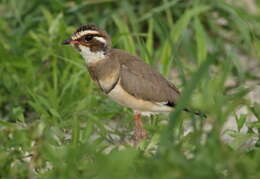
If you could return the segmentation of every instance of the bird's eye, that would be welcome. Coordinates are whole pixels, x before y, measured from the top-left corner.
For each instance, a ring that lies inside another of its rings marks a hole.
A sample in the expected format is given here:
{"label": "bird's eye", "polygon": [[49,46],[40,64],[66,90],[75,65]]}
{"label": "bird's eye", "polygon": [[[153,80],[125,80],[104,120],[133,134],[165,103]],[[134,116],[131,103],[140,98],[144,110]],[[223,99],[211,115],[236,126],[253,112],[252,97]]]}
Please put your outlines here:
{"label": "bird's eye", "polygon": [[92,40],[93,36],[94,35],[86,35],[84,38],[84,40],[88,41]]}

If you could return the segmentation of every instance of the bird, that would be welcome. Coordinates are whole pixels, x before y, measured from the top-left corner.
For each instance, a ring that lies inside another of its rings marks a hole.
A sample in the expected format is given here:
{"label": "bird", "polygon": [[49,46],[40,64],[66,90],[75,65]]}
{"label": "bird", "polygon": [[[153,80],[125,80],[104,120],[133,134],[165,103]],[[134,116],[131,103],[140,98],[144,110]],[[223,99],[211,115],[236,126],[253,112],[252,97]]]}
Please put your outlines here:
{"label": "bird", "polygon": [[[64,40],[62,44],[72,46],[80,53],[84,60],[91,78],[104,93],[110,98],[121,105],[132,109],[134,113],[134,139],[137,143],[146,138],[147,137],[147,133],[143,126],[141,116],[162,113],[168,113],[172,111],[178,100],[181,94],[174,84],[169,81],[162,75],[139,57],[131,54],[126,51],[120,49],[112,48],[112,44],[111,39],[107,32],[100,28],[92,24],[80,26],[67,40]],[[189,108],[183,110],[190,112]],[[195,114],[200,115],[196,111]]]}

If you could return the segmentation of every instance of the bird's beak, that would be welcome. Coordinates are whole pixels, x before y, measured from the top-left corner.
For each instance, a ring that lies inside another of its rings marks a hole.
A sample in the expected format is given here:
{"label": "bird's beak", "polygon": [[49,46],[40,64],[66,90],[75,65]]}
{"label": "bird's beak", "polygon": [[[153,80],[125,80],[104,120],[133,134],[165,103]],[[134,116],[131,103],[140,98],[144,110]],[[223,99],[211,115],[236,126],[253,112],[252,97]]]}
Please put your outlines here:
{"label": "bird's beak", "polygon": [[76,40],[74,40],[70,38],[66,40],[64,40],[62,44],[65,45],[75,44],[79,44],[80,43]]}

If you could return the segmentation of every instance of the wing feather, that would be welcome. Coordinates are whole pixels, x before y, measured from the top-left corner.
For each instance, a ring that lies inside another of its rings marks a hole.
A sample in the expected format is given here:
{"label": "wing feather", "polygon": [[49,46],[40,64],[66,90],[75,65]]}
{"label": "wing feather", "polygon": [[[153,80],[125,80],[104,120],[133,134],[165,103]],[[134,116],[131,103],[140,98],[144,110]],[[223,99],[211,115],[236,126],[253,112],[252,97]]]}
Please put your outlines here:
{"label": "wing feather", "polygon": [[175,103],[180,95],[180,93],[176,87],[171,83],[164,78],[160,73],[156,71],[150,66],[138,58],[127,53],[127,52],[121,51],[116,53],[122,55],[117,57],[120,64],[120,81],[122,88],[132,95],[138,98],[155,102],[166,102]]}

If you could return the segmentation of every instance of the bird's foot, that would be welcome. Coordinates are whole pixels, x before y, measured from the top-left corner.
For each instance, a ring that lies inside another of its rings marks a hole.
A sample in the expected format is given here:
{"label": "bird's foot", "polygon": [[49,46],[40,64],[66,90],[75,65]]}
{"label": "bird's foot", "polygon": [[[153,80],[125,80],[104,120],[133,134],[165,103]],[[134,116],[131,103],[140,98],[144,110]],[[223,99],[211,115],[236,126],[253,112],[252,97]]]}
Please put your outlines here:
{"label": "bird's foot", "polygon": [[146,138],[147,137],[147,133],[145,129],[143,128],[135,128],[134,131],[134,137],[135,141],[140,141]]}
{"label": "bird's foot", "polygon": [[141,114],[137,113],[136,115],[135,113],[134,120],[135,124],[134,135],[134,145],[137,146],[140,142],[140,141],[144,140],[147,136],[147,132],[146,131],[143,127],[142,121],[141,118]]}

